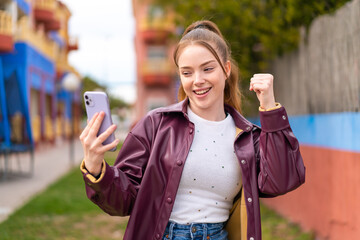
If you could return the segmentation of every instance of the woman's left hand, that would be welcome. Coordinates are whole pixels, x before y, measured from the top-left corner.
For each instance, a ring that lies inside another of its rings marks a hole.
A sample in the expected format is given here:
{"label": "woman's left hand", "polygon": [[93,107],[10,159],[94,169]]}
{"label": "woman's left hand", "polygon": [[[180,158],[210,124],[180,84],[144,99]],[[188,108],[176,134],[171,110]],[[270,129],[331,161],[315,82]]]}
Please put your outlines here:
{"label": "woman's left hand", "polygon": [[254,74],[250,82],[250,86],[249,90],[255,92],[260,103],[260,107],[265,109],[269,109],[274,107],[276,106],[273,88],[273,75],[265,73],[266,74]]}

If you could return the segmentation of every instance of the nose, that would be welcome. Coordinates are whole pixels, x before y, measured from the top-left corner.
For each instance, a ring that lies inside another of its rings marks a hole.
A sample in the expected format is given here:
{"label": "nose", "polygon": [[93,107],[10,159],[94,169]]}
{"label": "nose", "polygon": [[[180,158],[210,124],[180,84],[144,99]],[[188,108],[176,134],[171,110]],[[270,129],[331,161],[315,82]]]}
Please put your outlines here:
{"label": "nose", "polygon": [[196,85],[203,84],[205,81],[201,73],[197,72],[195,72],[194,84]]}

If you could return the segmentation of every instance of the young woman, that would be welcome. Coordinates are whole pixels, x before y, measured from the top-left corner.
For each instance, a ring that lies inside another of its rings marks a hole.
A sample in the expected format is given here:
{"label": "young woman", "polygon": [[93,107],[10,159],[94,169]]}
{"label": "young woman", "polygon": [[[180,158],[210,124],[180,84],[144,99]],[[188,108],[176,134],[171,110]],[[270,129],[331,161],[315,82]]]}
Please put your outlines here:
{"label": "young woman", "polygon": [[84,159],[81,166],[89,199],[111,215],[130,216],[124,239],[138,240],[153,239],[242,239],[257,240],[261,239],[261,225],[259,203],[259,197],[271,197],[283,194],[300,186],[305,180],[305,170],[299,150],[299,145],[290,127],[285,109],[275,101],[273,90],[273,76],[269,74],[255,74],[250,81],[250,90],[255,92],[260,103],[260,117],[262,128],[255,126],[240,114],[240,92],[238,86],[238,70],[231,57],[230,50],[216,25],[209,21],[200,21],[192,24],[185,31],[174,53],[174,59],[179,71],[181,82],[178,104],[154,110],[148,113],[129,133],[118,155],[115,165],[111,167],[103,160],[105,152],[118,144],[118,140],[104,147],[102,143],[115,129],[115,125],[96,138],[96,134],[102,121],[104,114],[100,113],[91,120],[80,136],[84,151]]}

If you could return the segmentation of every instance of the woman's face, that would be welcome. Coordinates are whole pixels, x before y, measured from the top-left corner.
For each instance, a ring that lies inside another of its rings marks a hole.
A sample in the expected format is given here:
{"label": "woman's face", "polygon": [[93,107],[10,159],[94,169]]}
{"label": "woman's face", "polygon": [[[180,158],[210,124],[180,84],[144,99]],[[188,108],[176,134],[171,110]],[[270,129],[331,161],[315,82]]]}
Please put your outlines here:
{"label": "woman's face", "polygon": [[[189,97],[191,110],[196,114],[208,120],[217,121],[223,120],[225,116],[224,109],[224,94],[225,82],[227,77],[215,57],[206,47],[199,45],[189,45],[183,49],[179,56],[178,60],[179,72],[182,85],[187,96]],[[229,61],[224,64],[224,68],[229,76],[231,65]]]}

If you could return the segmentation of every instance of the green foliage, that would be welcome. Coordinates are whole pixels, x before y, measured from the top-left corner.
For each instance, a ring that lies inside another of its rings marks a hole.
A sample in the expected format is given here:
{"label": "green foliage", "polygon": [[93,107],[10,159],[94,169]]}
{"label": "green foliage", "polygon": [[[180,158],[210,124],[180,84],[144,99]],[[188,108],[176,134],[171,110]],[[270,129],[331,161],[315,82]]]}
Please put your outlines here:
{"label": "green foliage", "polygon": [[130,105],[121,99],[118,98],[111,95],[111,94],[107,95],[109,96],[110,105],[110,109],[119,108],[129,108],[130,106]]}
{"label": "green foliage", "polygon": [[[71,239],[110,240],[120,239],[124,232],[127,224],[127,219],[109,216],[93,203],[86,196],[85,187],[79,167],[75,167],[72,171],[50,186],[43,192],[37,195],[0,225],[0,240],[7,240],[19,239],[26,240],[46,240],[50,239],[55,240]],[[296,225],[289,223],[286,219],[282,218],[273,211],[261,205],[262,231],[264,240],[311,240],[315,239],[312,233],[303,233]],[[110,165],[114,164],[118,151],[114,152],[106,152],[105,159]]]}
{"label": "green foliage", "polygon": [[95,90],[106,91],[106,87],[102,85],[100,85],[97,81],[92,78],[88,76],[85,76],[83,79],[83,90],[82,94],[87,91],[93,91]]}
{"label": "green foliage", "polygon": [[[107,87],[100,84],[95,80],[92,78],[88,76],[85,76],[83,79],[83,86],[82,95],[87,91],[102,91],[107,92],[109,98],[110,105],[110,109],[119,108],[127,108],[131,106],[123,100],[113,96],[112,95],[108,93],[107,88]],[[82,101],[82,108],[83,116],[86,116],[86,112],[84,103]]]}
{"label": "green foliage", "polygon": [[[308,28],[314,18],[320,15],[333,12],[350,0],[324,0],[320,1],[306,0],[200,0],[174,0],[170,1],[164,0],[154,0],[154,4],[167,8],[173,9],[176,14],[176,22],[178,26],[187,26],[193,22],[199,20],[206,19],[214,21],[219,27],[228,41],[232,48],[233,57],[238,63],[241,73],[241,84],[243,89],[248,89],[250,77],[257,72],[263,72],[267,70],[269,61],[275,57],[295,49],[298,45],[300,37],[299,30],[301,26]],[[246,98],[251,101],[255,99],[254,94],[249,93],[249,91],[243,91]],[[243,112],[247,112],[246,108]]]}
{"label": "green foliage", "polygon": [[[55,240],[68,239],[120,239],[120,237],[115,237],[116,233],[120,231],[123,233],[127,224],[126,220],[109,216],[87,198],[85,190],[85,185],[79,167],[75,167],[70,173],[66,175],[50,186],[43,192],[36,196],[2,223],[0,223],[0,240],[7,240],[19,239],[28,240],[44,240],[51,239]],[[116,157],[116,153],[109,152],[105,154],[105,160],[112,165]]]}
{"label": "green foliage", "polygon": [[280,216],[274,211],[266,207],[266,206],[262,204],[260,205],[261,209],[262,229],[263,239],[266,240],[314,240],[316,235],[312,232],[305,233],[301,231],[301,229],[295,224],[289,222],[284,218]]}

